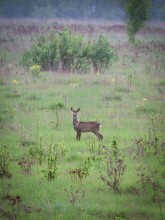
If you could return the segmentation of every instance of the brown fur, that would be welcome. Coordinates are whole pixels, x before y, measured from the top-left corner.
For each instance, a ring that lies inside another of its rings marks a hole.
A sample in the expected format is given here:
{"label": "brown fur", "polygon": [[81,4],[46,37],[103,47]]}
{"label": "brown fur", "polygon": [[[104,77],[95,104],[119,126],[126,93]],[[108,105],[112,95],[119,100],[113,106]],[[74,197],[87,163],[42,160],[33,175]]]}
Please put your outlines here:
{"label": "brown fur", "polygon": [[99,139],[100,140],[104,139],[103,138],[103,136],[99,133],[100,123],[96,122],[82,122],[77,120],[77,115],[80,110],[80,108],[79,108],[76,110],[75,111],[72,107],[71,110],[73,114],[73,124],[75,131],[76,129],[77,135],[77,140],[80,140],[81,136],[81,132],[91,132],[95,134]]}

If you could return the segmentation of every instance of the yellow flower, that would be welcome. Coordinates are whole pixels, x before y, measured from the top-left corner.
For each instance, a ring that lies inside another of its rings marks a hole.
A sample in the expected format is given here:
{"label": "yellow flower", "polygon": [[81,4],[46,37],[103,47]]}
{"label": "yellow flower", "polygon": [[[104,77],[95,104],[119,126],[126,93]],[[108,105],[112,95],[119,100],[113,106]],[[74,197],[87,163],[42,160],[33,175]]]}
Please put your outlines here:
{"label": "yellow flower", "polygon": [[10,82],[14,85],[20,84],[18,83],[20,82],[14,79]]}
{"label": "yellow flower", "polygon": [[38,76],[41,70],[41,66],[39,65],[34,65],[30,67],[30,69],[31,73],[37,76],[37,74]]}
{"label": "yellow flower", "polygon": [[74,83],[76,84],[68,84],[73,88],[74,88],[80,85],[78,84]]}
{"label": "yellow flower", "polygon": [[148,101],[147,98],[143,98],[143,101],[147,102]]}

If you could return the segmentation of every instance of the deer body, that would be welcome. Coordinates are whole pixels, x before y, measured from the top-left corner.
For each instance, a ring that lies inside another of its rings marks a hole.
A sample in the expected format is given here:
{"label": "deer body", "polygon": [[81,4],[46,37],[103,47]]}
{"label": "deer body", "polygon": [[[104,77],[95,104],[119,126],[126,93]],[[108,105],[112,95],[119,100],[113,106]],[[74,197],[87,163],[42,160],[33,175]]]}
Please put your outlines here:
{"label": "deer body", "polygon": [[74,128],[77,133],[77,140],[80,140],[81,136],[81,132],[90,132],[94,133],[101,141],[103,138],[103,137],[99,132],[99,130],[101,126],[101,124],[97,122],[82,122],[77,120],[77,115],[80,110],[80,108],[79,108],[76,110],[75,111],[72,107],[71,110],[73,113],[73,124]]}

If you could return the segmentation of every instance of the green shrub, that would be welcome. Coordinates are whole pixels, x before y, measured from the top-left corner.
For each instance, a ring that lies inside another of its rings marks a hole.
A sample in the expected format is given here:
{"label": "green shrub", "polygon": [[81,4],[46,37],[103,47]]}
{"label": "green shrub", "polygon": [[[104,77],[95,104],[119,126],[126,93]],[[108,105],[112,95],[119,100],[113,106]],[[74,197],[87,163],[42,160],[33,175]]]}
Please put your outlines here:
{"label": "green shrub", "polygon": [[75,72],[80,73],[89,71],[92,67],[96,73],[101,72],[105,69],[108,68],[114,55],[112,50],[107,39],[101,34],[98,39],[95,43],[87,42],[83,39],[83,36],[74,34],[69,30],[66,29],[60,33],[53,32],[47,36],[42,35],[35,38],[32,43],[32,47],[27,51],[22,54],[21,63],[25,66],[30,66],[37,65],[41,66],[44,70],[50,69],[67,72]]}
{"label": "green shrub", "polygon": [[27,51],[22,54],[21,63],[25,66],[39,65],[44,69],[48,69],[52,68],[55,69],[58,67],[60,59],[59,52],[59,44],[58,35],[55,33],[53,32],[49,35],[51,36],[43,36],[45,35],[38,36],[32,40],[32,47]]}
{"label": "green shrub", "polygon": [[114,54],[111,47],[110,46],[108,41],[103,35],[99,35],[99,37],[97,41],[93,44],[93,50],[91,54],[91,60],[94,70],[95,73],[100,73],[104,70],[108,68],[111,63],[111,61],[114,56]]}

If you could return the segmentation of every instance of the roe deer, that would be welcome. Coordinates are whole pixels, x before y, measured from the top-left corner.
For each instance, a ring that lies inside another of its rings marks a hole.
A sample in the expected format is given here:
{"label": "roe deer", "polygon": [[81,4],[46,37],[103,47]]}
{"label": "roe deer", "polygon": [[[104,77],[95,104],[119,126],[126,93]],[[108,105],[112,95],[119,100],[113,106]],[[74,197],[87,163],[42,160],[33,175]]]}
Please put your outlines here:
{"label": "roe deer", "polygon": [[99,139],[100,140],[104,139],[103,138],[103,134],[102,136],[99,132],[99,128],[101,127],[101,124],[97,122],[82,122],[77,120],[77,115],[80,110],[80,108],[79,108],[76,110],[75,111],[72,107],[71,110],[73,113],[73,124],[74,128],[77,133],[77,140],[80,140],[81,136],[81,132],[91,132],[95,134]]}

